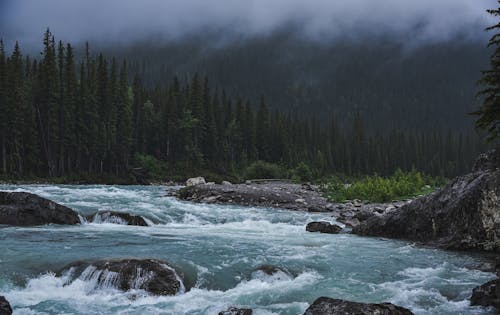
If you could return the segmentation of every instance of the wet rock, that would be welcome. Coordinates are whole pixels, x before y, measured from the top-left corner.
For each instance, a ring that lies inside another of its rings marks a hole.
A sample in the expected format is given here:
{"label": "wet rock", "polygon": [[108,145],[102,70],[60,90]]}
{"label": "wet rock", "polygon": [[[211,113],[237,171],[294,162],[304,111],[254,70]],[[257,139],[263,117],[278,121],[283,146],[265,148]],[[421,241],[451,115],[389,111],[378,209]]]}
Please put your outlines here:
{"label": "wet rock", "polygon": [[398,209],[380,216],[374,216],[363,222],[352,231],[356,234],[370,236],[379,236],[405,239],[449,249],[455,249],[500,250],[500,148],[484,154],[479,157],[472,173],[456,178],[443,188],[431,194],[417,199],[407,204]]}
{"label": "wet rock", "polygon": [[140,216],[132,215],[126,213],[114,211],[100,211],[93,216],[92,215],[91,221],[98,223],[110,223],[126,225],[143,226],[148,226],[148,225],[144,218]]}
{"label": "wet rock", "polygon": [[176,271],[165,262],[153,259],[119,259],[117,260],[103,260],[92,262],[77,262],[65,268],[65,270],[72,270],[72,274],[77,278],[86,281],[91,280],[95,281],[97,287],[102,287],[110,286],[125,291],[132,289],[141,289],[155,295],[175,295],[184,291],[184,286],[181,279],[177,274]]}
{"label": "wet rock", "polygon": [[186,182],[186,186],[193,186],[206,184],[206,182],[204,178],[202,177],[195,177],[193,178],[189,178]]}
{"label": "wet rock", "polygon": [[0,296],[0,315],[11,315],[13,312],[9,302],[4,298],[6,297]]}
{"label": "wet rock", "polygon": [[0,192],[0,224],[19,226],[32,226],[50,224],[61,224],[70,225],[79,224],[80,220],[78,214],[69,208],[61,205],[49,200],[30,193],[22,192]]}
{"label": "wet rock", "polygon": [[219,315],[252,315],[253,313],[252,309],[242,308],[231,307],[226,310],[227,311],[222,311],[217,314]]}
{"label": "wet rock", "polygon": [[320,297],[314,301],[312,305],[305,311],[304,315],[381,315],[414,315],[411,311],[405,308],[388,303],[375,304],[361,303],[324,297]]}
{"label": "wet rock", "polygon": [[[299,184],[284,182],[248,182],[244,184],[220,185],[199,185],[182,188],[178,191],[177,196],[179,199],[192,201],[193,202],[227,204],[230,200],[235,204],[247,206],[276,207],[294,210],[321,212],[326,212],[331,210],[332,206],[317,190],[304,190]],[[206,199],[213,196],[218,196],[217,200]]]}
{"label": "wet rock", "polygon": [[306,227],[306,231],[311,232],[316,232],[334,234],[338,234],[343,229],[339,226],[325,221],[322,221],[318,222],[312,222],[308,223]]}
{"label": "wet rock", "polygon": [[354,214],[354,218],[358,219],[360,222],[369,219],[370,217],[374,215],[374,213],[373,211],[365,210],[367,209],[363,209]]}
{"label": "wet rock", "polygon": [[487,307],[492,306],[498,309],[500,308],[500,279],[495,279],[473,289],[472,295],[470,300],[472,306],[483,306]]}

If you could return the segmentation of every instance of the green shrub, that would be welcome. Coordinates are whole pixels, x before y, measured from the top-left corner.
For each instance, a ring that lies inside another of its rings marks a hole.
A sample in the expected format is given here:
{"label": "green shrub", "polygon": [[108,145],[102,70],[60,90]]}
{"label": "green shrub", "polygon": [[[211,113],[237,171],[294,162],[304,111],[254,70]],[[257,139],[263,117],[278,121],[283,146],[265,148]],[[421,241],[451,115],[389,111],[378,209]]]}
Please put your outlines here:
{"label": "green shrub", "polygon": [[417,196],[425,193],[429,193],[437,187],[438,180],[432,180],[431,178],[423,176],[421,173],[416,171],[404,172],[397,170],[394,175],[388,178],[384,178],[377,175],[364,177],[364,178],[351,184],[347,184],[334,179],[323,185],[323,190],[327,198],[335,202],[342,202],[349,200],[357,199],[375,202],[387,202],[393,200],[403,199]]}
{"label": "green shrub", "polygon": [[245,179],[275,179],[282,178],[286,177],[286,172],[278,165],[270,163],[263,161],[256,161],[248,166],[245,170],[244,175]]}
{"label": "green shrub", "polygon": [[135,166],[142,168],[147,171],[147,172],[151,177],[156,178],[162,177],[165,175],[167,168],[165,163],[161,161],[150,155],[146,155],[136,154],[134,157]]}
{"label": "green shrub", "polygon": [[313,175],[311,169],[308,165],[303,162],[300,162],[296,168],[292,170],[292,178],[295,180],[303,182],[307,182],[312,181],[313,177]]}

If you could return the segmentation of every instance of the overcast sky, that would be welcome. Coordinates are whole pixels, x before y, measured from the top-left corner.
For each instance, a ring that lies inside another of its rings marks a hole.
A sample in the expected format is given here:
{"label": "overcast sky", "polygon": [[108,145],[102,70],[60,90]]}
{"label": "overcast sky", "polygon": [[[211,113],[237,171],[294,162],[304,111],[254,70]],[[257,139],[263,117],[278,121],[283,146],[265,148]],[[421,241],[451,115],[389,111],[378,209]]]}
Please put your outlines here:
{"label": "overcast sky", "polygon": [[368,35],[391,34],[397,35],[414,33],[414,38],[418,40],[445,40],[457,35],[466,36],[473,39],[485,36],[482,29],[494,21],[484,12],[488,8],[499,6],[496,0],[175,0],[0,0],[0,36],[8,42],[19,40],[23,45],[27,46],[39,43],[45,29],[49,27],[58,38],[75,42],[84,40],[97,41],[131,41],[151,36],[163,40],[170,40],[209,29],[222,35],[233,36],[254,36],[268,33],[292,22],[299,28],[302,35],[312,39],[330,41],[341,35],[356,36],[360,34]]}

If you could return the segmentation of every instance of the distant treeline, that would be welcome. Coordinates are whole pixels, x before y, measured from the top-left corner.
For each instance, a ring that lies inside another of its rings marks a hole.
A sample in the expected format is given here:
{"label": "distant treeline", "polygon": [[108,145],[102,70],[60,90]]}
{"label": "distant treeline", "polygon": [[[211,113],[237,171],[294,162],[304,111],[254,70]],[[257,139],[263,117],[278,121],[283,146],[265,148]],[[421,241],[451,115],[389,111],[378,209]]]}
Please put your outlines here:
{"label": "distant treeline", "polygon": [[372,173],[391,174],[398,168],[405,170],[414,168],[433,175],[451,176],[466,171],[478,153],[484,148],[479,137],[470,131],[464,135],[459,132],[393,130],[379,135],[365,131],[365,117],[359,113],[347,121],[345,117],[329,117],[327,125],[283,111],[272,111],[266,105],[263,97],[257,107],[240,98],[229,97],[223,89],[213,88],[207,78],[195,74],[188,80],[173,79],[171,83],[153,88],[145,85],[138,75],[129,83],[127,71],[127,61],[91,54],[88,45],[82,60],[75,60],[72,46],[55,40],[48,30],[43,38],[43,50],[39,58],[24,57],[17,43],[11,55],[6,55],[2,43],[0,50],[0,175],[10,178],[36,176],[46,177],[82,175],[128,174],[137,161],[137,157],[149,156],[167,165],[169,173],[178,174],[182,169],[188,177],[190,171],[203,169],[222,174],[234,174],[256,161],[261,160],[292,168],[302,162],[306,164],[319,176],[334,173],[353,175]]}

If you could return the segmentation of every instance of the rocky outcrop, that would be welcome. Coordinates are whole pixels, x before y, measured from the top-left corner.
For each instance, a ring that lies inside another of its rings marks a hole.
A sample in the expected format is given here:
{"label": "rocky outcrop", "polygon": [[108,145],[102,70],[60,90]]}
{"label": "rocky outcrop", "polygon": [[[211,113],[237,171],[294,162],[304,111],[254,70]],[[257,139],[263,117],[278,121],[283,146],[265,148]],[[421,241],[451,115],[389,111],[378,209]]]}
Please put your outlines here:
{"label": "rocky outcrop", "polygon": [[194,178],[189,178],[186,182],[186,186],[191,187],[189,186],[194,186],[206,184],[206,182],[204,178],[202,177],[196,177]]}
{"label": "rocky outcrop", "polygon": [[132,215],[123,212],[111,211],[100,211],[87,219],[90,221],[96,223],[110,223],[126,225],[143,226],[148,226],[148,225],[144,218],[140,216]]}
{"label": "rocky outcrop", "polygon": [[378,236],[405,239],[450,249],[500,250],[500,148],[479,156],[472,173],[456,178],[443,188],[427,196],[419,198],[395,211],[382,215],[375,215],[353,229],[353,233],[369,236]]}
{"label": "rocky outcrop", "polygon": [[222,311],[217,314],[219,315],[252,315],[253,313],[252,309],[242,308],[231,307],[226,310],[227,311]]}
{"label": "rocky outcrop", "polygon": [[80,220],[78,214],[69,208],[61,205],[49,200],[27,192],[0,192],[0,224],[19,226],[32,226],[50,224],[63,224],[70,225],[79,224]]}
{"label": "rocky outcrop", "polygon": [[6,297],[0,296],[0,315],[11,315],[13,312],[11,307],[9,303],[5,298]]}
{"label": "rocky outcrop", "polygon": [[175,295],[184,291],[184,286],[181,279],[173,268],[165,262],[153,259],[121,259],[117,260],[102,260],[89,263],[87,262],[77,262],[66,267],[65,270],[70,270],[75,278],[85,281],[92,280],[97,287],[113,287],[125,291],[132,289],[141,289],[155,295]]}
{"label": "rocky outcrop", "polygon": [[352,302],[344,300],[321,297],[314,301],[312,305],[305,311],[304,315],[358,315],[362,314],[381,315],[414,315],[411,311],[405,308],[388,303],[374,304]]}
{"label": "rocky outcrop", "polygon": [[319,221],[321,222],[312,222],[308,223],[306,227],[306,231],[311,232],[316,232],[332,234],[337,234],[341,232],[342,231],[342,227],[338,226],[339,225],[332,224],[329,222],[323,221]]}
{"label": "rocky outcrop", "polygon": [[482,306],[489,307],[491,306],[500,309],[500,279],[495,279],[473,289],[472,295],[470,300],[472,306]]}

